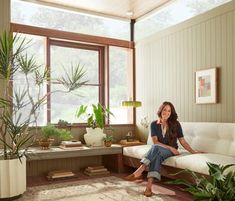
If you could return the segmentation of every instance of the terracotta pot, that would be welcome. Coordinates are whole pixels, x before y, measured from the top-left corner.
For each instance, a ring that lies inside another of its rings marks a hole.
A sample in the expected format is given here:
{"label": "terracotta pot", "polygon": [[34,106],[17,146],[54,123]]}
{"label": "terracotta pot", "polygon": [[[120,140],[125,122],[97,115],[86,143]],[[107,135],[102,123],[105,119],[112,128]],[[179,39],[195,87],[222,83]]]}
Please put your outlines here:
{"label": "terracotta pot", "polygon": [[54,140],[55,139],[39,139],[38,142],[42,149],[45,150],[49,149],[52,144]]}
{"label": "terracotta pot", "polygon": [[105,141],[104,144],[106,147],[110,147],[112,145],[112,141]]}

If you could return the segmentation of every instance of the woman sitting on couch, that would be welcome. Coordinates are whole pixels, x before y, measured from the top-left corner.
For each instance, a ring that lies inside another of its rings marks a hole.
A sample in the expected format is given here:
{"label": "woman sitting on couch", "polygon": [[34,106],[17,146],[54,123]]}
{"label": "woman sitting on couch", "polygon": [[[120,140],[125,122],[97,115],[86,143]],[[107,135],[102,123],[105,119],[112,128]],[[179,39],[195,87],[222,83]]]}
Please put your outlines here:
{"label": "woman sitting on couch", "polygon": [[152,185],[154,178],[160,181],[160,169],[162,162],[166,159],[171,156],[180,154],[178,150],[177,139],[178,139],[181,145],[188,151],[193,154],[198,152],[193,150],[184,138],[181,126],[177,119],[179,118],[172,103],[168,102],[164,102],[159,108],[157,114],[159,119],[151,123],[151,135],[153,144],[149,151],[147,152],[145,156],[141,161],[142,165],[132,174],[124,178],[130,181],[142,178],[142,172],[148,168],[148,172],[147,176],[148,180],[146,188],[144,195],[148,197],[152,196]]}

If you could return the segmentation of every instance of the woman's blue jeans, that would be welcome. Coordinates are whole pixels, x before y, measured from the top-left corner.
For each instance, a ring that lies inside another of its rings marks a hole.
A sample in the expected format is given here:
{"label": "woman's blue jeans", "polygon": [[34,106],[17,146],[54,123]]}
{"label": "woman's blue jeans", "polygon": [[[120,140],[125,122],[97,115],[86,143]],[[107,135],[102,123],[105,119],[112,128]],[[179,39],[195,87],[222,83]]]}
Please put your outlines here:
{"label": "woman's blue jeans", "polygon": [[169,157],[174,155],[170,150],[163,147],[159,145],[155,144],[150,148],[150,149],[145,155],[145,156],[140,162],[146,165],[147,166],[149,166],[149,170],[147,175],[148,179],[150,177],[155,178],[159,180],[161,179],[160,170],[162,162]]}

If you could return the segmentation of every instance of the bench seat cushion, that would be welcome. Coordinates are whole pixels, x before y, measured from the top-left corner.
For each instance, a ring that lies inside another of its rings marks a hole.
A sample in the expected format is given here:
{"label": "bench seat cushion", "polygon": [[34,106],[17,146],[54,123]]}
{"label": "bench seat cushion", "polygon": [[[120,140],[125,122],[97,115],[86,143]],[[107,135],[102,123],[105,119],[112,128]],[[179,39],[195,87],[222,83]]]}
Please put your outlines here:
{"label": "bench seat cushion", "polygon": [[[181,169],[185,169],[187,168],[195,172],[197,172],[203,174],[208,175],[208,167],[205,162],[210,162],[212,163],[224,165],[231,164],[235,164],[235,157],[212,153],[194,154],[189,153],[183,149],[179,149],[180,155],[170,157],[163,162],[163,165],[174,167]],[[140,145],[138,146],[124,147],[123,150],[123,155],[126,156],[139,159],[142,159],[151,147],[151,145]],[[233,166],[228,169],[228,171],[235,171],[235,167]]]}
{"label": "bench seat cushion", "polygon": [[[124,147],[123,150],[123,155],[126,156],[139,159],[141,160],[151,147],[151,145],[139,145],[137,146]],[[183,149],[179,149],[179,152],[182,154],[178,156],[174,156],[167,159],[162,163],[167,166],[176,167],[176,159],[183,156],[190,154]]]}
{"label": "bench seat cushion", "polygon": [[[218,164],[224,165],[231,164],[235,164],[235,157],[228,156],[219,154],[209,153],[204,153],[202,154],[193,154],[185,155],[176,159],[176,166],[174,166],[181,169],[185,169],[187,168],[195,172],[196,172],[207,175],[209,174],[208,171],[209,169],[206,163],[208,162]],[[235,166],[233,166],[226,170],[225,173],[229,171],[235,171]]]}

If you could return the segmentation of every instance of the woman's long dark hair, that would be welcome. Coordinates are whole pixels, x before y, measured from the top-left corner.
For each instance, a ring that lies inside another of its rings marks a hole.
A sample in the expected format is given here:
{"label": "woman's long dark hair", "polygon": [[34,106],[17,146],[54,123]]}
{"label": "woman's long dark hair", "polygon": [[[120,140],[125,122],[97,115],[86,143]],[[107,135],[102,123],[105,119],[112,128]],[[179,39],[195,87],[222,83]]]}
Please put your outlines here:
{"label": "woman's long dark hair", "polygon": [[179,123],[177,120],[178,118],[178,116],[172,103],[166,101],[162,103],[162,104],[159,108],[157,114],[160,119],[161,117],[161,115],[164,108],[168,105],[170,106],[171,110],[171,114],[167,121],[168,127],[168,133],[167,131],[166,135],[169,141],[169,145],[174,147],[176,143],[177,139],[177,127]]}

